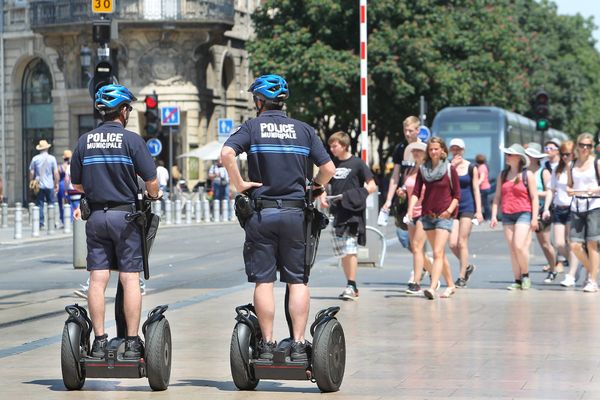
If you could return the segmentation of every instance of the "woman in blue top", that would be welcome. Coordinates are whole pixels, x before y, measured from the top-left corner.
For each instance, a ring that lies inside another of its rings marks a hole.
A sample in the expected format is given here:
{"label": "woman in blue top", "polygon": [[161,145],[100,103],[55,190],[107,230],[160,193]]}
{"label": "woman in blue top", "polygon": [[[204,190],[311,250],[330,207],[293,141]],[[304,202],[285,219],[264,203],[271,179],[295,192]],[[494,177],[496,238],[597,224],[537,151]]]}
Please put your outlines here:
{"label": "woman in blue top", "polygon": [[449,243],[450,248],[454,255],[458,258],[460,265],[459,276],[455,283],[458,288],[464,288],[470,276],[475,269],[474,265],[469,263],[469,257],[468,242],[474,218],[479,224],[483,221],[478,171],[474,164],[463,158],[465,150],[465,144],[463,139],[455,138],[450,141],[450,151],[453,155],[452,164],[456,169],[459,177],[461,192],[458,215],[453,224],[453,228],[450,236]]}
{"label": "woman in blue top", "polygon": [[534,175],[539,197],[539,203],[538,228],[536,231],[537,240],[547,260],[549,268],[549,273],[545,280],[546,283],[551,283],[556,278],[557,274],[555,270],[556,264],[556,253],[551,241],[551,226],[550,213],[549,209],[552,202],[552,192],[550,188],[551,172],[546,168],[541,165],[541,159],[549,155],[541,152],[541,145],[537,143],[533,142],[528,144],[525,152],[529,158],[530,164],[528,168]]}

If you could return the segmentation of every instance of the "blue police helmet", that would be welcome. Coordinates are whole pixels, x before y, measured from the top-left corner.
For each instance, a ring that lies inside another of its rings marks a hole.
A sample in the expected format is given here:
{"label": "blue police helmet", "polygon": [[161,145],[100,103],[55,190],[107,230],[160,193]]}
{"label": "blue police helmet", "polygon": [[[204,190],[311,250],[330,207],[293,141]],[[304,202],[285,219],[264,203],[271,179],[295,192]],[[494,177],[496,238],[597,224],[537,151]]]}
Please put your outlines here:
{"label": "blue police helmet", "polygon": [[259,76],[250,87],[248,91],[254,95],[264,100],[275,102],[280,102],[286,100],[289,96],[289,92],[288,85],[284,78],[278,75],[272,74]]}
{"label": "blue police helmet", "polygon": [[119,106],[125,103],[128,104],[138,99],[125,87],[117,84],[109,84],[101,87],[97,92],[95,98],[95,107],[102,115],[113,111],[117,111]]}

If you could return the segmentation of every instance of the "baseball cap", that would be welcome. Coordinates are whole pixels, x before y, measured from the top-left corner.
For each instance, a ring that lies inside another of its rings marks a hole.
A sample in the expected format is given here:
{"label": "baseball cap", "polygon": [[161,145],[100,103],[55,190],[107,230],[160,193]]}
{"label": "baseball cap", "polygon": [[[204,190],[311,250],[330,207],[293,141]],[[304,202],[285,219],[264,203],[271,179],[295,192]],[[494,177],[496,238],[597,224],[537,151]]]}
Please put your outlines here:
{"label": "baseball cap", "polygon": [[465,149],[465,144],[463,140],[463,139],[458,138],[454,138],[450,141],[449,146],[449,147],[456,146],[460,147],[461,149]]}

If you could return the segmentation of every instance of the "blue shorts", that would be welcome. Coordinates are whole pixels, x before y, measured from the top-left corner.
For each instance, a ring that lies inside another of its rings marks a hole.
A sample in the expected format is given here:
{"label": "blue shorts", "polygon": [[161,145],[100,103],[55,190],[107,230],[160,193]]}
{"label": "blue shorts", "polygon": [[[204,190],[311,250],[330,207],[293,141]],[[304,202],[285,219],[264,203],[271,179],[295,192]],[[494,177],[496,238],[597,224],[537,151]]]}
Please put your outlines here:
{"label": "blue shorts", "polygon": [[426,231],[437,229],[441,229],[446,230],[450,232],[452,231],[453,223],[454,218],[447,219],[434,217],[426,215],[421,215],[421,221],[423,225],[423,229]]}
{"label": "blue shorts", "polygon": [[506,214],[502,214],[502,221],[503,225],[528,224],[527,225],[531,224],[532,212],[516,212],[518,213]]}
{"label": "blue shorts", "polygon": [[304,237],[304,211],[298,208],[266,208],[254,213],[245,225],[246,238],[243,253],[248,281],[258,283],[267,283],[276,281],[276,271],[280,267],[280,281],[288,283],[304,283],[304,260],[305,256]]}
{"label": "blue shorts", "polygon": [[563,206],[565,207],[559,206],[554,206],[552,210],[552,223],[565,225],[569,223],[569,219],[571,211],[570,210],[570,206]]}
{"label": "blue shorts", "polygon": [[86,224],[87,246],[88,250],[87,261],[87,271],[98,270],[117,269],[121,272],[139,272],[143,270],[141,234],[139,227],[135,222],[126,222],[125,217],[129,211],[112,210],[106,211],[99,210],[92,212]]}

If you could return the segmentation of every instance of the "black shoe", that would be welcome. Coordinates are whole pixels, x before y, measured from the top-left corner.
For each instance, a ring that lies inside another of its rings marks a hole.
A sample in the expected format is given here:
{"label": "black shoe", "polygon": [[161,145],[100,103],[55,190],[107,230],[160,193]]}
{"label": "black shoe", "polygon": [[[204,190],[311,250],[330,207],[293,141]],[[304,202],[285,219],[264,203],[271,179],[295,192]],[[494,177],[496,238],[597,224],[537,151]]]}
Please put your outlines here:
{"label": "black shoe", "polygon": [[104,358],[105,356],[105,350],[107,346],[108,341],[107,338],[107,334],[103,334],[105,335],[97,336],[95,338],[92,347],[92,357],[97,358]]}
{"label": "black shoe", "polygon": [[291,361],[308,361],[310,348],[310,343],[306,341],[304,343],[300,342],[293,342],[291,346]]}
{"label": "black shoe", "polygon": [[464,288],[468,285],[465,284],[467,283],[466,280],[467,279],[461,278],[460,277],[456,280],[455,285],[456,286],[460,288]]}
{"label": "black shoe", "polygon": [[464,279],[466,283],[473,272],[474,272],[476,268],[475,265],[471,264],[469,264],[466,269],[465,273],[465,277]]}
{"label": "black shoe", "polygon": [[260,359],[271,360],[273,359],[273,351],[275,350],[276,346],[276,342],[274,341],[269,342],[261,341],[259,344],[258,348],[259,352],[259,357]]}
{"label": "black shoe", "polygon": [[139,359],[142,357],[143,349],[143,344],[139,336],[132,338],[127,338],[125,342],[125,351],[123,355],[123,359]]}
{"label": "black shoe", "polygon": [[419,284],[417,283],[409,283],[408,286],[407,290],[406,288],[406,293],[411,294],[420,294],[421,292],[421,288]]}

